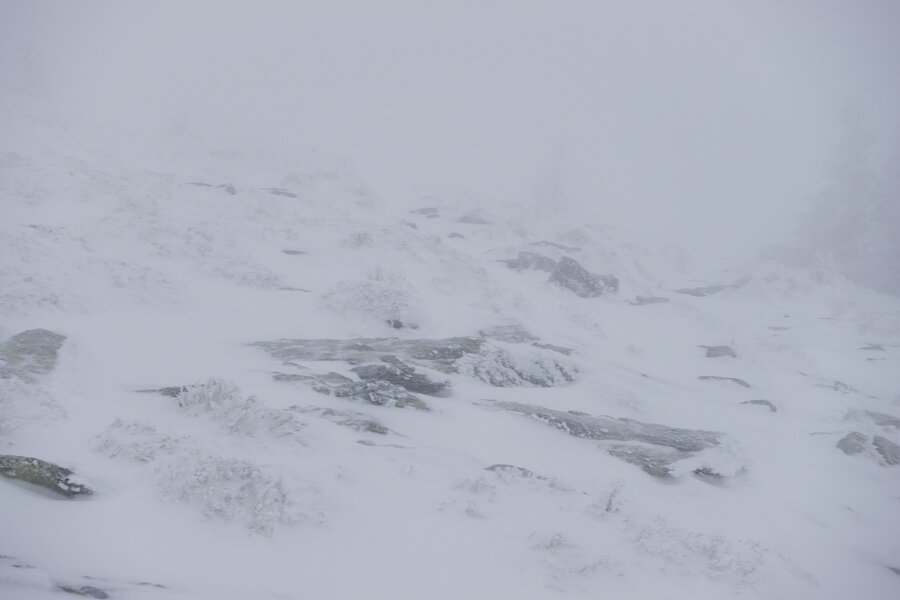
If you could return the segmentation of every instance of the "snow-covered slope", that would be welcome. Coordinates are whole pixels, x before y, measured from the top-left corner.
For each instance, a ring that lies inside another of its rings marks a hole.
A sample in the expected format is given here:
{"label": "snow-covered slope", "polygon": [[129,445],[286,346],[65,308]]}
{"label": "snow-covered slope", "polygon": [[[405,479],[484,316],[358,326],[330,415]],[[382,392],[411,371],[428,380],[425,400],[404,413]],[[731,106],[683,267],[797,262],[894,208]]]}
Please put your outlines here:
{"label": "snow-covered slope", "polygon": [[693,279],[688,261],[674,248],[633,244],[626,235],[547,208],[473,202],[453,194],[417,199],[409,205],[382,197],[352,176],[261,152],[214,149],[184,138],[142,139],[6,100],[0,111],[0,318],[0,431],[0,490],[0,598],[58,598],[70,593],[111,598],[597,598],[896,598],[900,593],[900,304],[830,276],[759,263],[709,281]]}

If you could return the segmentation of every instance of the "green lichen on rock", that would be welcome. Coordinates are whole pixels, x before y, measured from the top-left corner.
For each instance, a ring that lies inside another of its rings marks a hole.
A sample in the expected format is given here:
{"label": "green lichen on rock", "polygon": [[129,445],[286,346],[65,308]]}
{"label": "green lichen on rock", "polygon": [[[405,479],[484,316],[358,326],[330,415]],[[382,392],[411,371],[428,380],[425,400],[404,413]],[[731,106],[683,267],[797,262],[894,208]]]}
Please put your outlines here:
{"label": "green lichen on rock", "polygon": [[90,488],[73,480],[74,473],[70,470],[42,460],[30,457],[10,455],[0,455],[0,474],[9,478],[40,486],[58,494],[69,498],[84,495],[90,495],[94,493]]}
{"label": "green lichen on rock", "polygon": [[47,329],[33,329],[21,332],[13,336],[0,345],[0,377],[7,378],[14,375],[27,379],[31,376],[49,373],[56,365],[59,350],[67,337]]}

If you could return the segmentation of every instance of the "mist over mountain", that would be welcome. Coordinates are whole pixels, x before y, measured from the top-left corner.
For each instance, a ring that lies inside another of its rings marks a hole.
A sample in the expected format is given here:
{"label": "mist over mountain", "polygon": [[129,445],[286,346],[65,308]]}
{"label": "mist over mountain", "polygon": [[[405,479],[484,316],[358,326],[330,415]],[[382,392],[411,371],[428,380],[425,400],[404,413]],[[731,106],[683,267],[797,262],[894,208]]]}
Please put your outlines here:
{"label": "mist over mountain", "polygon": [[896,598],[900,587],[900,298],[900,188],[898,184],[900,8],[895,2],[612,3],[42,2],[11,0],[0,5],[0,558],[0,598],[86,597],[127,599],[571,597],[764,598]]}

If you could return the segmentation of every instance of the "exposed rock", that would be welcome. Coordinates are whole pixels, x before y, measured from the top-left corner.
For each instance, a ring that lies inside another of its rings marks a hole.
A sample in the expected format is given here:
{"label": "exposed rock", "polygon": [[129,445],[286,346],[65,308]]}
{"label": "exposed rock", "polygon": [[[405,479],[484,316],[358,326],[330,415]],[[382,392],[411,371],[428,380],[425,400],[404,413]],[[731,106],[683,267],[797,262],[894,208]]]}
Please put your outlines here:
{"label": "exposed rock", "polygon": [[283,249],[282,252],[283,254],[295,256],[307,254],[307,252],[302,250],[292,249]]}
{"label": "exposed rock", "polygon": [[703,297],[729,290],[733,290],[741,288],[749,282],[750,278],[743,278],[731,284],[727,284],[704,286],[692,288],[686,288],[676,289],[675,292],[699,297]]}
{"label": "exposed rock", "polygon": [[865,410],[861,411],[854,411],[854,414],[863,416],[873,421],[877,425],[881,427],[888,427],[900,430],[900,418],[887,414],[874,411]]}
{"label": "exposed rock", "polygon": [[701,345],[698,347],[706,349],[706,358],[731,357],[737,357],[736,352],[729,346],[723,345],[713,346]]}
{"label": "exposed rock", "polygon": [[651,304],[668,303],[671,301],[667,298],[663,297],[638,295],[634,300],[629,301],[630,304],[637,306],[641,306]]}
{"label": "exposed rock", "polygon": [[390,327],[396,329],[418,329],[418,325],[411,323],[405,322],[399,319],[390,319],[385,322]]}
{"label": "exposed rock", "polygon": [[48,373],[56,366],[59,350],[67,337],[46,329],[33,329],[21,332],[13,336],[0,345],[0,377],[6,378],[15,375],[27,380],[33,375],[40,375]]}
{"label": "exposed rock", "polygon": [[548,241],[542,241],[532,242],[528,245],[537,246],[548,247],[552,248],[566,252],[577,252],[581,250],[581,248],[574,246],[569,246]]}
{"label": "exposed rock", "polygon": [[169,387],[135,390],[140,393],[154,393],[173,398],[175,398],[189,388],[186,386],[167,386]]}
{"label": "exposed rock", "polygon": [[93,494],[93,490],[73,479],[74,473],[70,470],[42,460],[29,457],[9,455],[0,455],[0,474],[10,478],[40,486],[65,497],[73,497]]}
{"label": "exposed rock", "polygon": [[552,274],[556,269],[558,265],[557,261],[549,257],[532,252],[524,252],[519,252],[517,259],[508,259],[500,261],[506,264],[506,266],[517,271],[530,270],[544,271]]}
{"label": "exposed rock", "polygon": [[439,216],[440,210],[436,207],[422,207],[424,208],[415,209],[409,212],[413,214],[418,214],[424,216],[428,218],[435,218]]}
{"label": "exposed rock", "polygon": [[817,386],[834,391],[842,393],[860,393],[856,389],[849,385],[839,381],[823,381],[822,383],[818,383]]}
{"label": "exposed rock", "polygon": [[621,444],[608,447],[607,452],[612,456],[639,467],[648,474],[657,477],[671,477],[673,465],[679,461],[690,457],[691,453],[672,449],[640,445],[631,445]]}
{"label": "exposed rock", "polygon": [[838,448],[848,455],[853,455],[862,453],[865,450],[867,439],[865,435],[859,432],[851,432],[839,440],[836,444],[837,448]]}
{"label": "exposed rock", "polygon": [[58,590],[71,594],[103,600],[109,598],[109,595],[103,590],[94,586],[84,585],[59,585]]}
{"label": "exposed rock", "polygon": [[364,381],[382,380],[402,387],[410,392],[431,395],[438,395],[447,390],[450,385],[448,381],[434,381],[426,375],[418,372],[411,366],[393,356],[381,357],[382,363],[365,365],[350,369]]}
{"label": "exposed rock", "polygon": [[771,412],[777,412],[777,407],[773,403],[768,400],[762,399],[755,399],[741,402],[741,404],[750,405],[759,405],[768,407]]}
{"label": "exposed rock", "polygon": [[873,445],[886,464],[891,465],[896,465],[900,464],[900,445],[897,444],[882,436],[877,435],[873,437]]}
{"label": "exposed rock", "polygon": [[298,196],[294,193],[282,188],[262,188],[263,191],[266,191],[273,195],[292,198],[297,198]]}
{"label": "exposed rock", "polygon": [[554,387],[574,381],[578,369],[564,358],[571,350],[534,341],[527,343],[508,343],[484,336],[437,339],[412,339],[378,338],[347,340],[296,340],[286,339],[250,344],[262,348],[274,357],[284,361],[343,361],[358,365],[383,362],[385,357],[413,366],[420,366],[448,373],[459,373],[475,377],[494,386],[525,386]]}
{"label": "exposed rock", "polygon": [[885,351],[884,345],[879,344],[868,344],[860,348],[860,350],[869,351]]}
{"label": "exposed rock", "polygon": [[572,291],[577,295],[584,298],[595,297],[617,291],[618,287],[618,281],[615,277],[608,275],[593,275],[579,263],[570,257],[563,257],[558,262],[548,281],[555,283]]}
{"label": "exposed rock", "polygon": [[[654,476],[671,476],[676,462],[694,457],[698,453],[720,445],[722,434],[710,431],[675,428],[662,425],[639,422],[631,419],[605,416],[593,416],[553,410],[537,406],[510,402],[498,402],[500,408],[525,415],[553,426],[575,437],[601,441],[630,442],[626,445],[620,444],[606,446],[607,453],[638,466]],[[703,465],[693,470],[705,469],[714,472],[711,466]]]}
{"label": "exposed rock", "polygon": [[467,224],[482,225],[492,225],[493,222],[479,215],[475,214],[471,214],[461,217],[463,218],[458,219],[457,223]]}
{"label": "exposed rock", "polygon": [[448,238],[457,239],[468,239],[463,235],[459,233],[454,232],[447,235]]}
{"label": "exposed rock", "polygon": [[362,381],[344,385],[334,389],[334,396],[362,401],[379,406],[393,406],[399,408],[409,407],[428,411],[428,407],[423,401],[400,386],[384,381]]}
{"label": "exposed rock", "polygon": [[224,184],[221,184],[215,187],[222,189],[231,195],[235,195],[236,193],[236,189],[233,184],[228,183]]}
{"label": "exposed rock", "polygon": [[743,387],[749,388],[752,386],[744,380],[738,378],[717,376],[698,376],[698,379],[705,381],[725,381],[734,383]]}
{"label": "exposed rock", "polygon": [[780,331],[787,331],[791,329],[790,327],[780,326],[769,326],[768,328],[769,330]]}

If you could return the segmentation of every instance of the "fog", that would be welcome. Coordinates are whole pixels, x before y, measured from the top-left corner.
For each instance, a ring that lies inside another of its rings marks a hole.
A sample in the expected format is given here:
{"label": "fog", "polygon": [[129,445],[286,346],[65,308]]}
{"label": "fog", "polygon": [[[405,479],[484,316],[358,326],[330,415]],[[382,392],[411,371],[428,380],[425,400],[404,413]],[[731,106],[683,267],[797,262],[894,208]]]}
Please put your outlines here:
{"label": "fog", "polygon": [[601,221],[621,226],[643,237],[685,244],[701,254],[734,258],[764,243],[789,237],[808,199],[821,185],[824,167],[837,142],[840,112],[856,106],[873,132],[888,135],[897,130],[900,101],[900,3],[892,0],[765,2],[684,1],[598,2],[50,2],[5,0],[0,7],[0,80],[14,93],[143,135],[172,134],[202,147],[260,148],[286,157],[315,155],[345,165],[388,199],[411,202],[426,193],[467,193],[486,203],[551,203],[571,213],[572,222]]}

